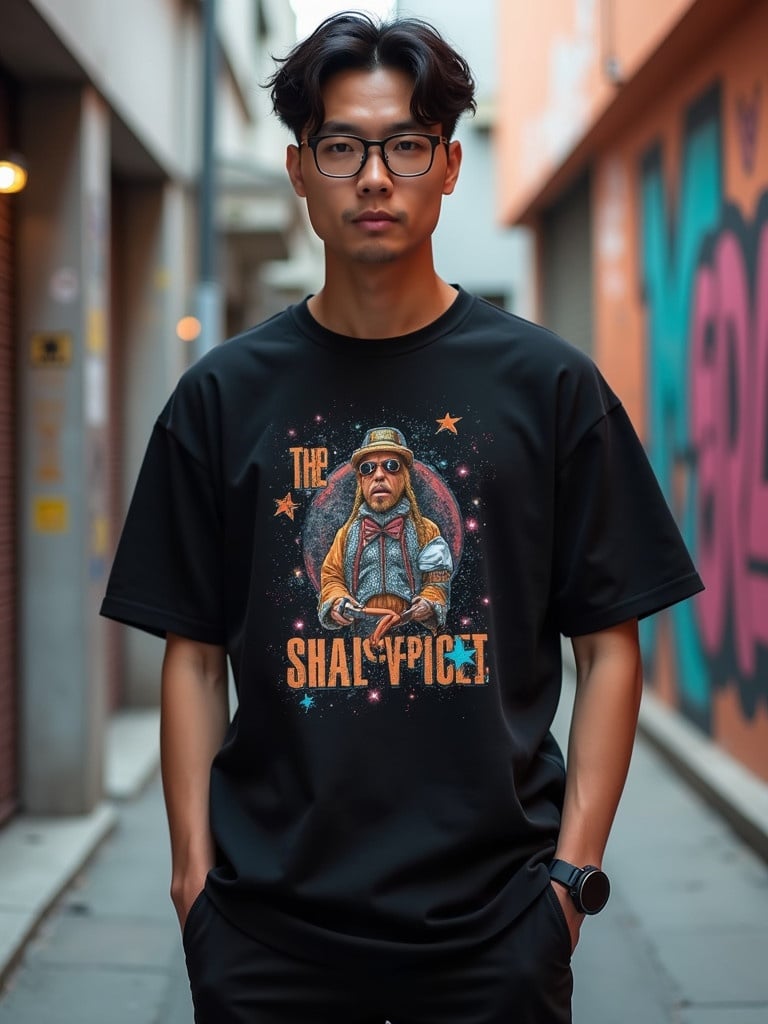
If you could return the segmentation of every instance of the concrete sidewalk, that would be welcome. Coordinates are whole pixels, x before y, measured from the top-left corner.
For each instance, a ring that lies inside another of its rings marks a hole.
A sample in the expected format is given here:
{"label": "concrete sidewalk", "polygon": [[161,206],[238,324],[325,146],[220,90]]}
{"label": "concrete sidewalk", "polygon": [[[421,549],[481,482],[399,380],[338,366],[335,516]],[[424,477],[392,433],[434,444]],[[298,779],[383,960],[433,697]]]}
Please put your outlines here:
{"label": "concrete sidewalk", "polygon": [[[763,1024],[768,1018],[768,867],[643,738],[638,741],[629,779],[605,862],[613,881],[613,896],[604,914],[586,924],[575,958],[574,1024]],[[192,1016],[177,924],[168,899],[168,840],[159,782],[156,777],[135,798],[113,804],[114,827],[91,860],[68,887],[27,944],[19,966],[7,973],[5,991],[0,999],[0,1023],[19,1024],[191,1024]],[[561,740],[567,730],[569,687],[555,728]],[[0,877],[0,909],[3,899],[4,875]]]}
{"label": "concrete sidewalk", "polygon": [[641,739],[637,744],[630,775],[605,858],[605,868],[613,882],[612,897],[603,915],[585,923],[574,959],[575,986],[574,1015],[575,1024],[765,1024],[768,1019],[768,867],[696,793]]}
{"label": "concrete sidewalk", "polygon": [[[768,790],[691,730],[676,731],[676,719],[646,692],[643,698],[641,725],[623,798],[616,817],[604,863],[613,885],[607,909],[597,918],[585,922],[574,958],[574,1024],[765,1024],[768,1019],[768,864],[755,852],[768,850]],[[564,750],[574,691],[572,678],[566,686],[553,730]],[[727,817],[713,808],[730,807]],[[752,806],[746,806],[745,795],[754,797]]]}
{"label": "concrete sidewalk", "polygon": [[118,824],[42,923],[25,950],[21,963],[7,978],[5,991],[0,1000],[0,1021],[16,1024],[179,1024],[191,1024],[193,1018],[178,927],[168,896],[170,857],[161,788],[157,776],[136,799],[117,806]]}
{"label": "concrete sidewalk", "polygon": [[13,966],[39,923],[119,821],[115,803],[136,796],[156,773],[158,761],[159,712],[154,710],[125,710],[112,717],[107,730],[105,757],[105,800],[90,813],[82,816],[47,817],[20,815],[0,831],[0,985]]}

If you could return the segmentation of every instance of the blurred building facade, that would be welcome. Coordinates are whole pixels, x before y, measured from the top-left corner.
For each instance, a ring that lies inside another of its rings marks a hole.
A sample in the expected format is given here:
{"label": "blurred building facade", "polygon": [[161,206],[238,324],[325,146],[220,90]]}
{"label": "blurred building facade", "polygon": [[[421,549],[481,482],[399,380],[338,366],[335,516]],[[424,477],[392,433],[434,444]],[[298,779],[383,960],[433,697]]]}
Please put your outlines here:
{"label": "blurred building facade", "polygon": [[498,3],[501,82],[496,161],[498,209],[506,224],[529,224],[536,238],[537,314],[541,320],[592,353],[635,421],[706,585],[707,592],[642,625],[648,678],[657,694],[762,780],[768,780],[768,60],[768,1],[756,0],[555,0],[539,5]]}
{"label": "blurred building facade", "polygon": [[495,128],[499,76],[495,18],[496,0],[478,0],[471,4],[449,4],[441,0],[402,0],[396,6],[397,16],[421,18],[433,24],[468,61],[477,84],[477,114],[460,119],[455,135],[462,145],[463,159],[459,182],[453,195],[444,198],[440,221],[434,235],[435,266],[442,277],[519,315],[530,318],[533,312],[533,280],[529,231],[525,229],[511,230],[499,220],[494,204],[493,169],[493,135]]}
{"label": "blurred building facade", "polygon": [[[152,425],[176,379],[197,352],[176,333],[180,320],[196,311],[204,18],[201,0],[4,0],[0,14],[0,161],[9,150],[22,154],[30,175],[24,192],[0,195],[0,767],[0,822],[19,809],[39,814],[78,814],[90,811],[103,795],[104,724],[115,709],[158,702],[159,640],[130,636],[97,617],[115,539]],[[259,86],[271,66],[270,54],[287,50],[295,36],[294,18],[288,0],[228,0],[217,8],[216,132],[214,150],[218,186],[215,220],[221,298],[220,335],[234,333],[313,287],[318,268],[306,219],[282,172],[286,137],[266,114],[268,98]]]}

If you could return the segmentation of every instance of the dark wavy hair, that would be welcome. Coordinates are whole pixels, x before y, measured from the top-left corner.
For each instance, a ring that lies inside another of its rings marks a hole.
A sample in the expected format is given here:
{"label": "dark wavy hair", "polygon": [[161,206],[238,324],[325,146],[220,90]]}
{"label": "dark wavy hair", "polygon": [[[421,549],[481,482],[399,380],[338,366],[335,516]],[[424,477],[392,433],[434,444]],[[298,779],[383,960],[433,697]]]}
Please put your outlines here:
{"label": "dark wavy hair", "polygon": [[324,121],[322,90],[328,78],[337,72],[350,69],[372,70],[381,66],[405,71],[415,81],[411,102],[411,115],[422,125],[439,123],[448,139],[452,136],[459,116],[466,111],[475,111],[475,82],[467,62],[449,45],[432,25],[420,19],[398,19],[378,23],[366,15],[353,12],[345,12],[327,18],[307,38],[296,45],[285,58],[276,58],[280,66],[267,82],[275,112],[283,124],[292,131],[298,142],[305,128],[311,135]]}

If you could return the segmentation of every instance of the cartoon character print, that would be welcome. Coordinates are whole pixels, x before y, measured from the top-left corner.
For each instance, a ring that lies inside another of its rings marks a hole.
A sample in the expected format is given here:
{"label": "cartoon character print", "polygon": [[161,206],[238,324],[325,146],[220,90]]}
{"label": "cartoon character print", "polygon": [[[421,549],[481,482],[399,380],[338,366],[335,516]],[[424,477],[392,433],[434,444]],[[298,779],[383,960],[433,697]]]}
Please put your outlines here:
{"label": "cartoon character print", "polygon": [[[298,589],[311,585],[317,598],[314,626],[308,609],[294,618],[294,635],[285,643],[286,681],[305,712],[321,707],[330,710],[339,696],[364,697],[373,705],[388,691],[406,688],[410,702],[418,697],[423,687],[439,693],[454,685],[472,686],[488,682],[486,634],[469,607],[482,608],[486,602],[461,589],[452,594],[463,555],[466,530],[475,533],[478,521],[472,512],[463,514],[453,490],[431,462],[419,460],[400,426],[357,426],[357,445],[336,439],[336,429],[325,428],[324,445],[308,448],[293,443],[288,450],[293,461],[293,489],[275,501],[275,515],[292,521],[299,515],[300,536],[294,537],[303,555],[303,567],[292,570]],[[460,417],[446,414],[430,432],[455,434]],[[454,462],[456,479],[467,490],[468,466]],[[429,444],[427,433],[427,457],[434,461],[440,442]],[[457,623],[452,622],[452,599],[461,605]],[[479,499],[467,503],[476,508]]]}
{"label": "cartoon character print", "polygon": [[355,634],[372,635],[374,645],[381,646],[385,634],[408,623],[416,623],[434,633],[445,624],[450,601],[450,583],[454,569],[453,555],[437,524],[422,513],[410,477],[415,458],[399,429],[384,426],[367,430],[361,446],[352,453],[350,462],[356,478],[356,490],[350,515],[338,531],[322,563],[318,607],[319,621],[326,629],[338,630],[349,626]]}

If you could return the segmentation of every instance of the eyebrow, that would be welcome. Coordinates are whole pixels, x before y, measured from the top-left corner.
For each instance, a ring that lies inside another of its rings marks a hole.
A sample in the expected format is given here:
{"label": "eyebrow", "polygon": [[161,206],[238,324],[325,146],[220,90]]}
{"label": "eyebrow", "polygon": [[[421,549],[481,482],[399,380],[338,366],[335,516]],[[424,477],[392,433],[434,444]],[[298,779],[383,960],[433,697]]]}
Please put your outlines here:
{"label": "eyebrow", "polygon": [[[359,135],[361,130],[359,125],[340,121],[331,120],[323,123],[317,130],[316,134],[344,134]],[[400,122],[392,123],[385,128],[384,137],[402,132],[425,132],[426,128],[414,120],[410,119]]]}

